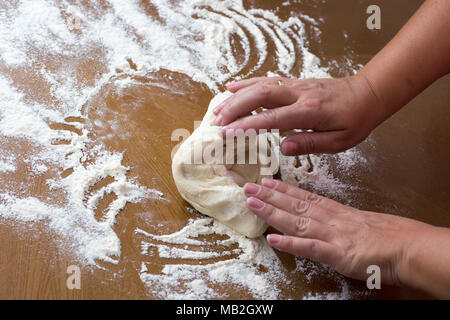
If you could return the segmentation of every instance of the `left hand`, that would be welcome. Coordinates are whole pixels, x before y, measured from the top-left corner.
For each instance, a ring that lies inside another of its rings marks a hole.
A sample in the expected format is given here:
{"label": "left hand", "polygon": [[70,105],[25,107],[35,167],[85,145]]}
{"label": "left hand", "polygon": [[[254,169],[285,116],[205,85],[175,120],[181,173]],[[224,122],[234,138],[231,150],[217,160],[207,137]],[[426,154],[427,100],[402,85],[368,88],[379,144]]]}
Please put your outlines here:
{"label": "left hand", "polygon": [[432,226],[421,222],[393,215],[364,211],[349,207],[327,198],[305,191],[277,180],[263,179],[263,185],[248,183],[243,187],[248,199],[247,204],[249,209],[285,235],[271,234],[267,236],[268,243],[273,247],[292,254],[326,264],[345,276],[360,280],[367,280],[367,266],[376,265],[381,268],[381,282],[388,284],[404,284],[408,281],[408,251],[411,245],[419,235],[429,232]]}

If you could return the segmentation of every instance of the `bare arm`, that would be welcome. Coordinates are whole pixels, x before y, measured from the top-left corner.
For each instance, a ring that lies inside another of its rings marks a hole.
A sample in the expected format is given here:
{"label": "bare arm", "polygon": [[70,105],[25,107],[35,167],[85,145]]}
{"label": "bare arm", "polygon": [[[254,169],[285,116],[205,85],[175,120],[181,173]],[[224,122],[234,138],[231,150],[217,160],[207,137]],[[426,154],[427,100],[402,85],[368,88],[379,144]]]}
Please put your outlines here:
{"label": "bare arm", "polygon": [[450,298],[450,229],[436,227],[410,219],[394,215],[358,210],[276,180],[264,179],[261,185],[248,183],[243,187],[248,199],[247,204],[249,209],[284,234],[268,234],[267,239],[269,244],[277,249],[329,265],[338,272],[349,277],[365,281],[368,277],[367,268],[372,265],[380,266],[381,273],[381,284],[405,285],[419,289],[441,298]]}
{"label": "bare arm", "polygon": [[435,80],[450,72],[450,0],[427,0],[393,39],[358,73],[367,78],[376,94],[381,101],[381,105],[386,109],[386,117],[390,116],[422,91]]}
{"label": "bare arm", "polygon": [[432,227],[416,235],[414,241],[410,243],[405,253],[404,265],[399,272],[399,278],[401,282],[410,286],[430,293],[437,297],[450,299],[450,229],[446,228]]}
{"label": "bare arm", "polygon": [[[394,113],[434,81],[450,71],[450,0],[427,0],[395,37],[355,76],[338,79],[308,79],[302,80],[264,77],[245,80],[229,84],[227,88],[235,94],[216,108],[217,124],[229,129],[243,128],[268,129],[276,128],[285,131],[296,129],[311,129],[315,132],[298,133],[290,136],[283,141],[282,152],[288,155],[314,153],[332,153],[342,151],[354,146],[366,138],[374,128]],[[263,105],[267,110],[256,115],[245,115]],[[285,85],[280,86],[278,80],[282,80]]]}
{"label": "bare arm", "polygon": [[[310,79],[304,80],[282,79],[286,85],[279,86],[277,78],[256,78],[229,84],[228,89],[236,94],[217,107],[217,124],[232,128],[278,129],[285,131],[292,129],[311,129],[315,131],[294,134],[283,141],[282,150],[286,155],[323,152],[338,152],[353,146],[365,138],[376,126],[398,110],[435,80],[450,72],[450,0],[427,0],[389,44],[374,57],[356,76],[340,79]],[[244,188],[249,199],[249,209],[286,234],[281,236],[269,235],[268,242],[275,248],[331,265],[335,269],[347,276],[363,280],[367,277],[366,268],[371,264],[382,266],[383,282],[394,284],[402,284],[421,289],[441,298],[450,298],[450,229],[436,227],[413,220],[386,214],[362,211],[308,193],[280,182],[266,180],[263,187],[249,184]],[[244,116],[261,105],[270,110],[251,116]]]}

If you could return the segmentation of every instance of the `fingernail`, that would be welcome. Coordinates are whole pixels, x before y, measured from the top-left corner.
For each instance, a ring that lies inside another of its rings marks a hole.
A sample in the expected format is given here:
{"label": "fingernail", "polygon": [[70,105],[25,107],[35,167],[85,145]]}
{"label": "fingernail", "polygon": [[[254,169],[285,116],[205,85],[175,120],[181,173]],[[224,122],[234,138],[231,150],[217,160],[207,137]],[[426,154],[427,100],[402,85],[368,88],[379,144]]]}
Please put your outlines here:
{"label": "fingernail", "polygon": [[248,207],[249,205],[250,209],[258,210],[264,207],[264,202],[256,198],[251,197],[247,199]]}
{"label": "fingernail", "polygon": [[222,120],[222,115],[220,115],[215,119],[214,124],[218,126],[221,124]]}
{"label": "fingernail", "polygon": [[286,155],[294,154],[297,147],[296,143],[288,141],[282,143],[282,153]]}
{"label": "fingernail", "polygon": [[227,82],[226,87],[232,86],[237,82],[234,81],[232,81],[228,83]]}
{"label": "fingernail", "polygon": [[244,186],[244,192],[249,195],[255,195],[259,192],[260,188],[260,186],[256,184],[250,183],[246,183]]}
{"label": "fingernail", "polygon": [[267,187],[270,188],[274,188],[276,185],[277,184],[275,180],[266,178],[265,177],[262,181],[262,184]]}
{"label": "fingernail", "polygon": [[223,108],[225,106],[225,102],[220,103],[218,106],[217,106],[214,108],[213,113],[217,115]]}
{"label": "fingernail", "polygon": [[275,245],[279,244],[281,240],[281,236],[277,234],[270,234],[268,235],[267,236],[267,240],[270,245]]}

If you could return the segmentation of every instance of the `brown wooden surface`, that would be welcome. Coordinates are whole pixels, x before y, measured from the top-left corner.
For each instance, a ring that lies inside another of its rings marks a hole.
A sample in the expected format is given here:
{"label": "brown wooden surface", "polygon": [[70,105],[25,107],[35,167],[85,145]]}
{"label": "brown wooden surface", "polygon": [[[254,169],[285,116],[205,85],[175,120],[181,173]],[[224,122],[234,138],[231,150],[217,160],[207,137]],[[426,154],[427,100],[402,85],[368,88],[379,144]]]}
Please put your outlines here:
{"label": "brown wooden surface", "polygon": [[[185,76],[161,71],[152,79],[135,77],[142,85],[126,88],[119,95],[112,84],[107,84],[87,104],[82,112],[92,121],[98,119],[104,122],[115,118],[119,123],[119,129],[94,127],[92,139],[104,139],[105,144],[112,149],[124,153],[124,163],[131,166],[130,176],[138,176],[140,184],[160,190],[168,201],[147,200],[140,204],[129,204],[118,216],[114,229],[122,242],[122,254],[118,266],[99,262],[106,269],[82,268],[82,285],[80,290],[67,290],[66,285],[68,265],[76,264],[70,252],[62,251],[54,241],[59,238],[50,232],[44,223],[26,224],[0,218],[0,299],[56,299],[151,298],[137,275],[142,257],[138,242],[133,232],[137,226],[160,233],[168,233],[181,229],[192,215],[186,209],[187,204],[181,199],[172,180],[170,154],[175,143],[170,141],[171,132],[177,128],[193,129],[193,120],[201,120],[212,94],[207,87],[194,82]],[[394,213],[450,228],[450,166],[449,125],[450,77],[448,76],[435,83],[400,112],[379,127],[368,141],[359,146],[368,161],[367,167],[356,169],[353,175],[341,178],[359,186],[358,193],[350,194],[348,199],[337,199],[352,202],[355,207]],[[315,17],[323,17],[325,22],[321,27],[323,33],[321,45],[312,44],[312,51],[325,61],[350,55],[357,63],[364,63],[388,41],[418,6],[420,1],[397,1],[332,1],[320,4],[307,0],[294,8]],[[337,285],[325,275],[320,275],[306,286],[302,275],[293,276],[294,282],[285,288],[284,297],[296,298],[309,291],[327,291]],[[45,181],[52,176],[52,171],[37,178],[27,174],[27,168],[19,168],[15,174],[0,174],[0,180],[18,184],[22,182],[33,186],[33,194],[59,196],[49,192]],[[370,32],[365,27],[365,8],[370,4],[379,4],[382,9],[382,31]],[[421,298],[427,295],[405,288],[384,287],[371,298]],[[51,100],[37,81],[16,75],[16,82],[42,95],[41,101]],[[26,142],[12,139],[0,142],[0,148],[21,148],[25,151],[30,149]],[[92,63],[80,57],[80,77],[93,78]],[[293,268],[293,258],[284,254],[279,254],[287,271]],[[272,9],[273,1],[250,1],[249,5]],[[96,211],[99,217],[113,197],[107,195]],[[167,84],[170,90],[151,85],[152,81]],[[281,7],[279,16],[288,15],[288,9]],[[232,297],[245,298],[243,293],[236,291]],[[350,281],[357,288],[364,288],[362,283]],[[104,112],[100,117],[97,113],[98,109]],[[335,76],[339,76],[339,70],[334,70]],[[343,31],[349,34],[344,40]],[[110,132],[114,138],[106,138]],[[155,261],[163,265],[165,261]]]}

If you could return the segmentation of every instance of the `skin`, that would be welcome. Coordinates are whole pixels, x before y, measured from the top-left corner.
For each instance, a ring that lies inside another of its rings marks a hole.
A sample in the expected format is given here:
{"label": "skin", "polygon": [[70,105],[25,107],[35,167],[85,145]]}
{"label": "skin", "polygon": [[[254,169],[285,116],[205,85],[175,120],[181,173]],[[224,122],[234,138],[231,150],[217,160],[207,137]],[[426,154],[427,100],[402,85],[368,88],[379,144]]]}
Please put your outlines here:
{"label": "skin", "polygon": [[262,186],[248,182],[243,188],[248,198],[247,204],[249,209],[284,234],[271,234],[267,236],[268,243],[275,248],[292,254],[326,264],[345,276],[364,281],[368,278],[367,267],[371,265],[379,265],[381,272],[381,284],[398,285],[407,285],[425,290],[439,297],[448,298],[450,285],[450,255],[441,248],[450,248],[450,235],[448,229],[436,227],[410,219],[388,214],[364,211],[349,207],[327,198],[322,197],[276,180],[264,179]]}
{"label": "skin", "polygon": [[[282,142],[281,151],[287,155],[340,152],[354,146],[365,139],[373,129],[412,99],[437,79],[450,72],[450,0],[427,0],[395,37],[361,70],[354,76],[338,79],[308,79],[304,80],[260,77],[231,83],[226,88],[235,94],[215,108],[216,124],[224,127],[222,131],[237,129],[278,129],[282,132],[294,129],[312,129],[312,132],[303,132],[290,135]],[[374,264],[381,267],[382,283],[415,287],[440,298],[450,298],[450,229],[437,227],[413,220],[389,214],[362,211],[275,180],[265,179],[262,185],[248,184],[244,186],[250,210],[284,234],[268,234],[267,240],[274,248],[329,265],[343,275],[364,281],[368,278],[367,267]],[[248,114],[261,106],[268,110],[255,115]]]}

